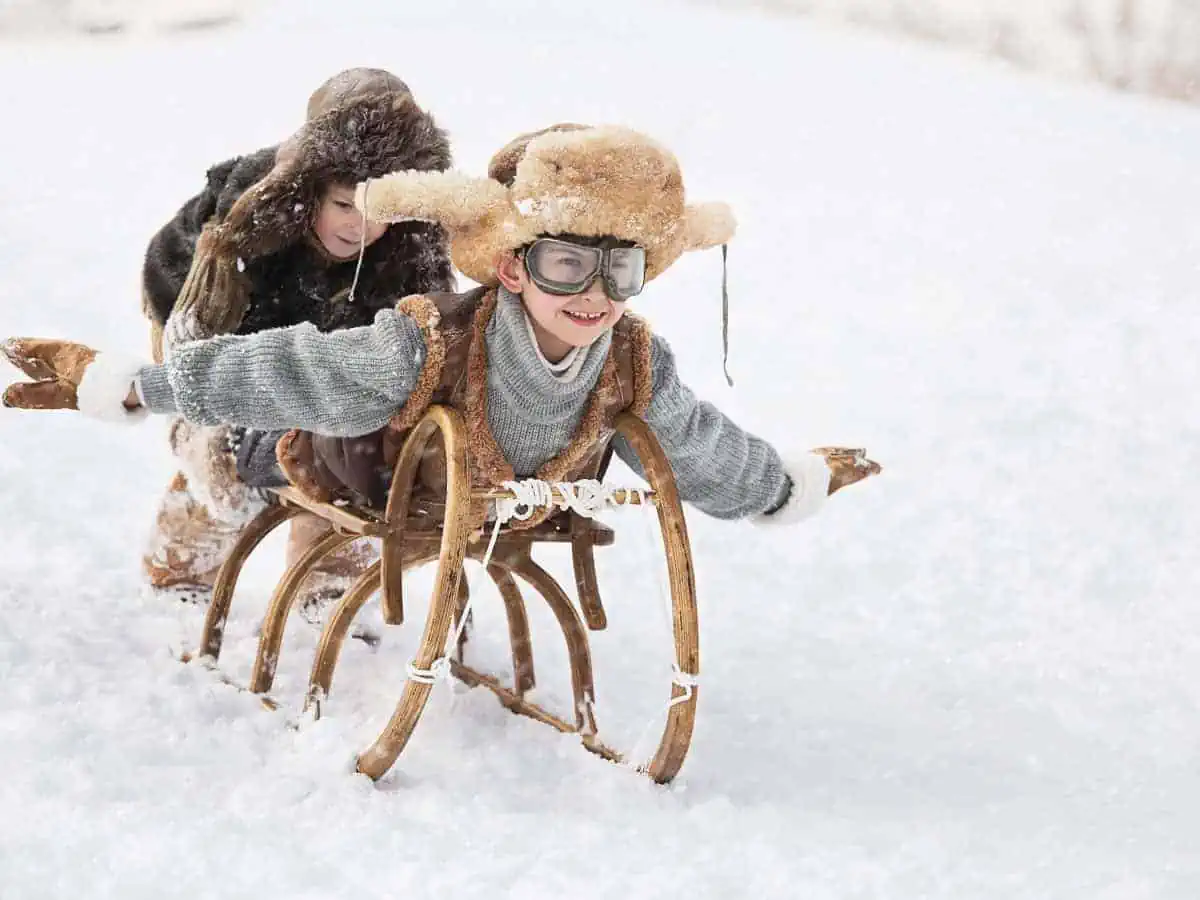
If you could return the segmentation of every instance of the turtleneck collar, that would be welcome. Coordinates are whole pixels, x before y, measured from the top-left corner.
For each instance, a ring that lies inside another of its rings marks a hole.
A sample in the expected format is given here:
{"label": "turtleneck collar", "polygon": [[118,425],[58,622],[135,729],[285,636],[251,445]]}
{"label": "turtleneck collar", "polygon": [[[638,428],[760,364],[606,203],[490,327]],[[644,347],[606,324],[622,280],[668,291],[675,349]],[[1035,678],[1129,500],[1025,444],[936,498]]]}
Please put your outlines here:
{"label": "turtleneck collar", "polygon": [[486,332],[489,386],[504,393],[530,420],[545,423],[557,421],[578,413],[579,399],[591,392],[598,379],[611,346],[612,336],[610,329],[588,347],[577,348],[565,376],[554,372],[537,346],[535,336],[520,297],[501,286],[498,290],[497,307]]}

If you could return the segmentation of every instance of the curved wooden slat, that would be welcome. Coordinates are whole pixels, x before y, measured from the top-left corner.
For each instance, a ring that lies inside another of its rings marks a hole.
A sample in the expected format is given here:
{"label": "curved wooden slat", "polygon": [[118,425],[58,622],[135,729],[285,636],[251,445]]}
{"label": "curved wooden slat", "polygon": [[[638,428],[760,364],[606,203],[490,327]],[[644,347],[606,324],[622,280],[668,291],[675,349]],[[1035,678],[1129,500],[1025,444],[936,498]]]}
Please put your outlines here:
{"label": "curved wooden slat", "polygon": [[[398,625],[403,623],[403,573],[406,567],[405,530],[413,492],[422,458],[430,439],[439,429],[437,421],[427,413],[408,435],[395,465],[384,518],[388,525],[381,550],[383,594],[381,598],[381,611],[386,625]],[[446,433],[442,432],[443,441],[448,440]]]}
{"label": "curved wooden slat", "polygon": [[328,695],[333,675],[343,643],[355,616],[379,586],[381,561],[376,560],[343,596],[326,622],[315,654],[309,682],[309,690],[305,705],[306,710],[317,699]]}
{"label": "curved wooden slat", "polygon": [[[381,585],[382,560],[377,560],[344,596],[331,614],[323,629],[311,670],[306,708],[316,700],[328,696],[341,649],[354,619],[370,597]],[[412,560],[410,565],[417,566],[437,557],[435,553],[427,557]]]}
{"label": "curved wooden slat", "polygon": [[257,514],[243,530],[220,569],[215,584],[203,627],[198,655],[219,659],[224,632],[238,578],[248,557],[271,532],[303,510],[279,504],[271,504]]}
{"label": "curved wooden slat", "polygon": [[[441,539],[437,574],[425,629],[412,666],[425,671],[444,654],[446,642],[458,599],[457,583],[462,574],[462,566],[470,533],[471,497],[465,428],[461,415],[448,407],[432,406],[406,443],[402,453],[407,452],[415,438],[420,438],[422,448],[426,440],[421,436],[437,429],[443,442],[446,461],[447,507]],[[432,686],[410,679],[406,683],[400,700],[388,724],[372,745],[357,758],[357,770],[374,779],[380,778],[389,770],[405,747],[425,706]],[[388,521],[393,523],[407,508],[407,503],[394,508],[398,493],[389,498]],[[392,570],[385,581],[384,592],[392,591],[401,574]],[[384,543],[399,539],[397,534],[388,534]]]}
{"label": "curved wooden slat", "polygon": [[272,686],[286,622],[299,589],[309,574],[325,556],[358,539],[358,535],[331,531],[315,542],[293,566],[287,570],[276,588],[261,627],[259,644],[248,690],[254,693],[266,693]]}
{"label": "curved wooden slat", "polygon": [[[657,512],[665,550],[672,603],[673,634],[677,664],[684,673],[695,675],[699,673],[699,632],[694,569],[686,522],[673,472],[664,452],[646,423],[632,414],[624,413],[616,421],[616,429],[627,441],[637,455],[651,488],[655,491]],[[683,764],[690,746],[696,713],[698,687],[690,687],[690,693],[678,684],[672,684],[672,699],[688,697],[670,707],[664,732],[656,753],[645,770],[656,782],[664,783],[673,779]]]}
{"label": "curved wooden slat", "polygon": [[496,564],[507,569],[524,580],[540,593],[553,613],[564,635],[569,657],[577,728],[582,735],[596,735],[596,725],[594,717],[595,694],[589,642],[583,622],[568,596],[555,579],[532,559],[527,545],[524,552],[507,554],[495,560]]}
{"label": "curved wooden slat", "polygon": [[502,566],[490,564],[488,570],[501,596],[505,609],[510,641],[514,679],[514,689],[517,696],[522,696],[536,686],[534,663],[532,653],[532,642],[527,611],[519,588],[509,571]]}
{"label": "curved wooden slat", "polygon": [[596,545],[591,521],[573,511],[570,513],[571,529],[572,559],[577,596],[588,628],[594,631],[604,630],[607,626],[607,619],[601,600],[595,564],[594,549]]}

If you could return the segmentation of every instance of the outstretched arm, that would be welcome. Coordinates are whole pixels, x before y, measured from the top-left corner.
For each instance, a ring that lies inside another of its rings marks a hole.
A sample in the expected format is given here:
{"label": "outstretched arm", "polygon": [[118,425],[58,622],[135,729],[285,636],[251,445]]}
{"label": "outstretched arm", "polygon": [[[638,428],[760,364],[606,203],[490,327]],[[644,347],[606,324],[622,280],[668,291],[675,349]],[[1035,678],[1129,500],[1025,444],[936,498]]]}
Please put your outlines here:
{"label": "outstretched arm", "polygon": [[[714,517],[725,519],[755,517],[760,523],[797,521],[818,511],[826,496],[841,487],[881,470],[854,451],[826,448],[784,459],[770,443],[745,431],[712,404],[700,400],[678,377],[673,353],[666,341],[655,335],[651,349],[653,392],[646,418],[671,463],[682,499]],[[613,445],[618,455],[637,472],[643,472],[632,449],[618,436]]]}
{"label": "outstretched arm", "polygon": [[[99,418],[126,418],[137,413],[177,413],[198,424],[228,423],[267,430],[298,428],[336,436],[358,436],[379,429],[404,404],[415,385],[425,363],[426,345],[420,329],[411,317],[393,310],[382,310],[372,325],[323,334],[310,323],[243,336],[225,336],[179,345],[163,365],[141,365],[84,348],[62,342],[15,340],[4,345],[5,354],[37,382],[11,386],[5,394],[6,405],[34,408],[75,408]],[[135,387],[142,408],[131,413],[125,403],[130,389]],[[66,371],[55,367],[55,358],[71,360]]]}

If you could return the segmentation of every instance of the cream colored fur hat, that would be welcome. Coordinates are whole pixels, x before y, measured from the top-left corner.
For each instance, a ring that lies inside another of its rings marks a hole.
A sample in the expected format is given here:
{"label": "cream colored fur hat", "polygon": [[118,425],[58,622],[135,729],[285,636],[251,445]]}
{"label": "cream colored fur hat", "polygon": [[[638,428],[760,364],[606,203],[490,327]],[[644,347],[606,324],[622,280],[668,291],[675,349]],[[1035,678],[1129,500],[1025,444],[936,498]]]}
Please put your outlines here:
{"label": "cream colored fur hat", "polygon": [[492,158],[487,179],[451,172],[402,171],[358,184],[355,203],[368,219],[383,222],[417,219],[439,222],[449,231],[453,263],[464,275],[482,284],[496,284],[495,263],[503,251],[516,249],[543,235],[613,236],[644,247],[647,257],[647,281],[662,273],[685,251],[709,248],[728,242],[736,229],[732,212],[725,203],[686,204],[681,172],[677,160],[668,150],[636,131],[614,126],[596,127],[564,124],[517,137]]}

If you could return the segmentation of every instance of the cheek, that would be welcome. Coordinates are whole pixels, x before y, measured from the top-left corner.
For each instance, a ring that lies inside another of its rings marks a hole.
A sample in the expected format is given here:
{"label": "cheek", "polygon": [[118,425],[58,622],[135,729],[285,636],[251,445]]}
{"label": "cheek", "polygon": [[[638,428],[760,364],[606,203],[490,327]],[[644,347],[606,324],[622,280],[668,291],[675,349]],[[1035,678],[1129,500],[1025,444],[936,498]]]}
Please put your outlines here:
{"label": "cheek", "polygon": [[560,305],[555,298],[547,297],[534,290],[527,289],[521,294],[528,314],[533,321],[543,327],[549,327],[554,323],[557,312]]}
{"label": "cheek", "polygon": [[337,221],[337,217],[331,214],[327,208],[323,207],[318,210],[313,225],[314,230],[321,236],[326,236],[332,233],[336,229]]}

